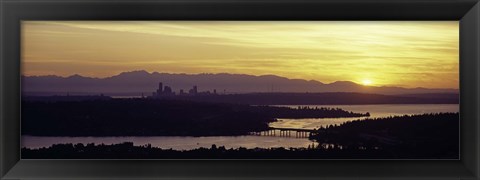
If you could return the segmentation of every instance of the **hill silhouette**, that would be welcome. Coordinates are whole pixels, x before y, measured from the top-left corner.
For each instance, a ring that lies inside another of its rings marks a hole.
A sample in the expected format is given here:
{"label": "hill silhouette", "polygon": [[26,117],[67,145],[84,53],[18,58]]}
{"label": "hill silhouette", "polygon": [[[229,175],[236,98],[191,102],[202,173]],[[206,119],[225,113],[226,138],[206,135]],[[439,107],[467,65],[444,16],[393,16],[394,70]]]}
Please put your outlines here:
{"label": "hill silhouette", "polygon": [[246,135],[251,132],[257,132],[269,129],[268,123],[276,121],[276,118],[327,118],[350,117],[367,117],[370,113],[355,113],[336,108],[315,108],[301,107],[297,108],[283,107],[256,106],[221,103],[211,103],[175,100],[135,99],[91,99],[83,101],[22,101],[22,134],[44,136],[208,136],[231,135]]}
{"label": "hill silhouette", "polygon": [[114,76],[103,78],[99,78],[85,77],[77,74],[67,77],[62,77],[53,75],[43,76],[22,76],[22,91],[28,95],[52,95],[60,93],[95,94],[103,93],[106,95],[140,95],[142,92],[148,94],[154,91],[158,83],[161,82],[173,88],[178,93],[180,89],[187,90],[196,84],[201,92],[215,89],[219,92],[234,93],[268,92],[313,92],[317,93],[326,92],[350,92],[393,95],[394,94],[413,94],[436,93],[458,93],[458,89],[438,89],[416,88],[388,87],[365,86],[348,81],[339,81],[328,84],[313,80],[294,79],[273,75],[263,75],[257,76],[253,75],[220,73],[216,74],[179,74],[161,73],[155,72],[151,73],[142,70],[138,71],[124,72]]}

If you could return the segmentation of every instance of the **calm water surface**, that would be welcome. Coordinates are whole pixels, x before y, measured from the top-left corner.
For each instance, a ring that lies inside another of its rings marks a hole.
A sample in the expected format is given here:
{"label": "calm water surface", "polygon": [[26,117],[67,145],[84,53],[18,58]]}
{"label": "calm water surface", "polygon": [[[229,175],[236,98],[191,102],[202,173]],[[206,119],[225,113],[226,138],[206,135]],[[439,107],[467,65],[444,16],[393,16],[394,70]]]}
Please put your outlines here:
{"label": "calm water surface", "polygon": [[[316,146],[319,145],[305,138],[285,137],[278,137],[278,132],[276,136],[226,136],[204,137],[180,137],[176,136],[170,137],[163,136],[149,137],[49,137],[27,136],[22,136],[22,147],[36,148],[45,147],[60,143],[77,143],[114,144],[124,142],[132,142],[136,145],[140,145],[151,144],[152,146],[167,149],[185,150],[203,147],[209,148],[213,144],[220,146],[224,146],[227,148],[236,148],[241,147],[250,148],[261,147],[259,148],[290,147],[301,147]],[[449,112],[459,112],[459,105],[455,104],[422,104],[420,105],[328,105],[308,106],[311,107],[321,107],[340,108],[349,111],[364,113],[369,112],[373,118],[380,117],[385,117],[399,115],[407,115],[428,113]],[[307,119],[279,119],[279,121],[270,124],[271,127],[298,128],[310,129],[336,124],[341,124],[343,122],[366,118],[309,118]],[[299,107],[297,105],[288,107]]]}
{"label": "calm water surface", "polygon": [[241,147],[250,148],[261,147],[259,148],[292,147],[307,147],[312,144],[316,146],[319,145],[305,138],[276,137],[266,136],[226,136],[204,137],[194,137],[174,136],[170,137],[166,136],[144,137],[49,137],[27,136],[22,136],[22,147],[37,148],[52,146],[52,144],[67,143],[81,143],[85,144],[89,143],[102,144],[115,144],[125,142],[132,142],[136,145],[141,145],[150,144],[154,147],[159,147],[165,149],[187,150],[202,147],[210,148],[214,143],[218,146],[224,146],[227,148],[237,148]]}
{"label": "calm water surface", "polygon": [[[269,124],[271,127],[292,128],[296,128],[311,129],[318,128],[321,126],[338,125],[344,122],[368,118],[375,118],[392,116],[409,115],[429,113],[448,112],[459,112],[459,104],[416,104],[412,105],[406,104],[399,104],[392,105],[388,104],[386,105],[313,105],[315,106],[308,105],[308,107],[319,107],[340,108],[344,110],[349,111],[363,113],[369,112],[371,116],[367,117],[341,118],[317,118],[295,119],[277,119],[280,121]],[[296,108],[298,105],[293,106],[285,105],[278,105],[284,107],[292,107]]]}

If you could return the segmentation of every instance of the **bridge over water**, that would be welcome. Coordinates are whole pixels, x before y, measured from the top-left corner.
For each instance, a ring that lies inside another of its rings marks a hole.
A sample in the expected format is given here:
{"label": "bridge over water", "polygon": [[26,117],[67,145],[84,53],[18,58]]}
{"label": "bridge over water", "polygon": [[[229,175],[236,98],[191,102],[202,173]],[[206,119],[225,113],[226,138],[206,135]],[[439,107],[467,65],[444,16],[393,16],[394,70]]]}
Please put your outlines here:
{"label": "bridge over water", "polygon": [[311,134],[313,132],[318,132],[318,130],[311,129],[291,128],[282,128],[270,127],[269,130],[265,131],[257,132],[252,132],[251,135],[266,136],[272,136],[287,137],[304,138],[308,138]]}

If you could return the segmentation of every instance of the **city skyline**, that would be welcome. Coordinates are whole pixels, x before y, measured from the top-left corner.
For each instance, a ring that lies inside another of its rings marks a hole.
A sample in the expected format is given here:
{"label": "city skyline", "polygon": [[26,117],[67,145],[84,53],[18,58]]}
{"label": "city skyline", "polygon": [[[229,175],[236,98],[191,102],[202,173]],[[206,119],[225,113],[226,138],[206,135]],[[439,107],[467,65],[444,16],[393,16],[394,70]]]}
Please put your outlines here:
{"label": "city skyline", "polygon": [[154,72],[197,74],[204,73],[224,73],[258,75],[275,75],[295,79],[315,80],[325,83],[331,83],[337,81],[351,81],[359,84],[375,86],[394,86],[410,88],[418,87],[433,88],[449,88],[458,89],[458,21],[426,22],[327,22],[323,21],[285,22],[233,22],[211,21],[38,21],[22,21],[22,75],[56,75],[65,77],[75,74],[90,77],[107,77],[134,70],[143,70]]}

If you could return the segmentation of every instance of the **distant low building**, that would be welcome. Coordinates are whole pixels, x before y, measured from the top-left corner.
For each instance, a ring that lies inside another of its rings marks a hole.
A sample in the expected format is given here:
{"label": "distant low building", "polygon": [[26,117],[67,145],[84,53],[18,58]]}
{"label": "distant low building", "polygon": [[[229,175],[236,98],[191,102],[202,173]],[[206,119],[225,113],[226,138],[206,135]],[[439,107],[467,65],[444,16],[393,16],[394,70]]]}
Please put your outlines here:
{"label": "distant low building", "polygon": [[196,95],[198,92],[197,86],[193,86],[193,88],[189,90],[189,94],[194,95]]}

